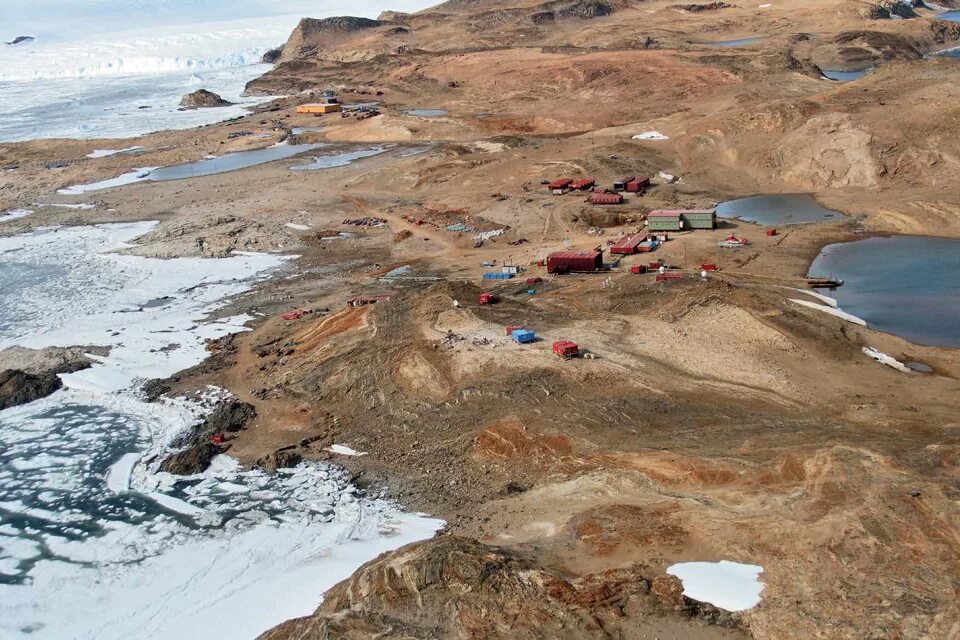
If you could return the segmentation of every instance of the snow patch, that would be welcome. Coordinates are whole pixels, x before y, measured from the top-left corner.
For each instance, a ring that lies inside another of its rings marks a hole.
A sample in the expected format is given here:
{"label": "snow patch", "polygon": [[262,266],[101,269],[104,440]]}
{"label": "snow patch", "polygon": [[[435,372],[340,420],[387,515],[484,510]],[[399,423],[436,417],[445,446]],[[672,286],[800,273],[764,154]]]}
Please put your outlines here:
{"label": "snow patch", "polygon": [[860,318],[836,308],[823,305],[807,300],[789,299],[791,302],[835,316],[849,322],[862,326],[866,326],[866,321]]}
{"label": "snow patch", "polygon": [[312,228],[308,225],[299,224],[290,222],[285,224],[286,227],[299,231],[307,231]]}
{"label": "snow patch", "polygon": [[19,219],[30,215],[34,212],[30,210],[22,209],[14,209],[0,213],[0,223]]}
{"label": "snow patch", "polygon": [[891,367],[903,373],[910,373],[913,371],[904,364],[896,359],[883,353],[872,347],[863,347],[862,350],[864,354],[883,364]]}
{"label": "snow patch", "polygon": [[658,131],[648,131],[632,136],[632,139],[639,140],[668,140],[669,137]]}
{"label": "snow patch", "polygon": [[107,157],[118,154],[130,153],[144,149],[144,146],[132,146],[124,149],[114,150],[95,150],[85,156],[88,158],[100,158]]}
{"label": "snow patch", "polygon": [[338,444],[334,444],[329,447],[328,446],[326,450],[332,453],[349,456],[361,456],[368,454],[365,452],[359,452],[347,446]]}
{"label": "snow patch", "polygon": [[145,167],[135,169],[114,178],[87,184],[75,185],[57,190],[57,193],[64,195],[81,195],[85,193],[132,184],[144,181],[149,179],[150,172],[160,167]]}
{"label": "snow patch", "polygon": [[724,560],[719,562],[690,562],[675,564],[669,567],[666,572],[679,578],[683,584],[683,594],[692,599],[708,603],[725,610],[735,612],[748,610],[760,603],[762,590],[764,586],[759,577],[763,570],[763,566],[743,564]]}

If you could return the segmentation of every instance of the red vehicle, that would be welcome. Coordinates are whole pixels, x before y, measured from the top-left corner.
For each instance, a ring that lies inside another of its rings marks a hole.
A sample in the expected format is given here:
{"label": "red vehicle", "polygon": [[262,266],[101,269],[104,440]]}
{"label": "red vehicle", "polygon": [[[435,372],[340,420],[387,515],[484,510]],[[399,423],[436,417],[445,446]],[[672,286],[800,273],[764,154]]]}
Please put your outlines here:
{"label": "red vehicle", "polygon": [[777,235],[777,231],[774,227],[773,229],[770,229],[766,230],[766,235],[771,237]]}
{"label": "red vehicle", "polygon": [[479,299],[479,304],[484,305],[492,304],[495,299],[493,294],[489,292],[485,292],[480,294]]}
{"label": "red vehicle", "polygon": [[532,277],[526,279],[526,284],[530,285],[542,283],[543,279],[539,277]]}
{"label": "red vehicle", "polygon": [[646,265],[634,265],[630,267],[630,272],[634,274],[641,274],[646,273],[647,269]]}
{"label": "red vehicle", "polygon": [[704,271],[717,271],[717,267],[716,264],[710,263],[703,263],[700,268]]}
{"label": "red vehicle", "polygon": [[553,343],[553,350],[559,357],[569,358],[576,357],[579,353],[579,349],[577,344],[568,340],[562,340]]}

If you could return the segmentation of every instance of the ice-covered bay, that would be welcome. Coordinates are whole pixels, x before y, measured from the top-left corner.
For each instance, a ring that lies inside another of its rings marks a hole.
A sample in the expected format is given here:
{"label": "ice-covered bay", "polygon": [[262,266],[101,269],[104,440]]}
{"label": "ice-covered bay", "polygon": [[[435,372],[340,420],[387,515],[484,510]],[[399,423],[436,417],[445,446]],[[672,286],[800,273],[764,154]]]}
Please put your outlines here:
{"label": "ice-covered bay", "polygon": [[157,472],[160,460],[177,435],[196,422],[221,391],[211,389],[206,400],[144,403],[136,395],[142,379],[168,375],[202,360],[205,340],[241,330],[244,317],[207,320],[210,313],[284,262],[278,256],[246,254],[224,259],[159,260],[113,253],[153,227],[152,222],[41,230],[0,240],[0,346],[110,345],[111,354],[88,370],[64,376],[66,388],[45,399],[0,413],[0,638],[80,639],[200,637],[249,638],[285,619],[312,611],[325,589],[380,552],[432,534],[441,523],[402,512],[384,501],[358,496],[341,470],[323,464],[304,464],[276,475],[242,470],[224,455],[207,474],[183,479]]}
{"label": "ice-covered bay", "polygon": [[[312,2],[305,0],[283,0],[267,3],[250,0],[235,0],[229,3],[209,0],[37,0],[27,3],[11,0],[0,0],[0,43],[28,34],[35,39],[15,45],[0,45],[0,142],[56,137],[89,138],[129,137],[160,130],[188,128],[244,115],[246,106],[264,99],[242,97],[245,84],[270,68],[258,63],[266,50],[283,44],[300,18],[351,15],[374,18],[383,10],[415,11],[434,4],[433,0],[401,0],[387,4],[378,0]],[[237,105],[230,107],[179,111],[180,96],[200,88],[211,90]]]}

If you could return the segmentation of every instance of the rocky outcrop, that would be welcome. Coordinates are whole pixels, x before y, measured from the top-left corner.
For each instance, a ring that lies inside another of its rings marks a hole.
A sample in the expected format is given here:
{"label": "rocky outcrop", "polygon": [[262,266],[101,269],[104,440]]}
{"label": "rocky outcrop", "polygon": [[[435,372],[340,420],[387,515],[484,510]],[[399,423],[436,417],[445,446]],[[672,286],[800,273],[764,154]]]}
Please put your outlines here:
{"label": "rocky outcrop", "polygon": [[735,6],[721,1],[717,1],[713,2],[700,4],[687,4],[675,5],[675,8],[688,12],[695,13],[722,9],[727,8],[731,8]]}
{"label": "rocky outcrop", "polygon": [[31,42],[36,39],[32,36],[16,36],[12,41],[6,42],[4,44],[13,46],[14,45],[22,44]]}
{"label": "rocky outcrop", "polygon": [[281,59],[283,51],[283,47],[280,47],[266,51],[261,58],[261,64],[275,64]]}
{"label": "rocky outcrop", "polygon": [[225,100],[215,93],[204,89],[203,88],[183,96],[180,102],[180,106],[187,109],[210,108],[226,106],[234,104]]}
{"label": "rocky outcrop", "polygon": [[198,426],[186,438],[175,444],[185,448],[164,460],[160,467],[161,471],[179,475],[192,475],[201,473],[207,469],[213,457],[226,450],[224,446],[213,442],[214,434],[225,434],[238,432],[257,416],[254,405],[233,399],[222,403]]}
{"label": "rocky outcrop", "polygon": [[322,52],[330,39],[338,39],[353,33],[378,27],[389,23],[371,19],[351,16],[339,16],[320,19],[303,18],[294,29],[286,44],[282,47],[282,54],[278,61],[282,62],[305,58],[313,57]]}
{"label": "rocky outcrop", "polygon": [[545,10],[552,11],[557,18],[573,18],[590,19],[610,15],[614,13],[614,9],[610,4],[596,0],[575,0],[571,2],[567,0],[561,0],[559,1],[546,3],[540,6]]}
{"label": "rocky outcrop", "polygon": [[34,401],[49,395],[62,387],[62,383],[58,375],[78,371],[88,367],[94,362],[85,353],[96,353],[104,356],[110,350],[96,347],[54,347],[38,350],[15,346],[0,351],[0,410]]}
{"label": "rocky outcrop", "polygon": [[178,475],[192,475],[203,473],[209,466],[213,458],[224,450],[219,446],[210,442],[206,442],[189,447],[185,450],[172,455],[162,462],[160,471]]}
{"label": "rocky outcrop", "polygon": [[269,455],[257,460],[254,466],[264,470],[269,473],[274,473],[279,469],[296,467],[302,460],[302,456],[291,448],[274,451]]}
{"label": "rocky outcrop", "polygon": [[363,638],[530,640],[641,637],[637,630],[646,614],[698,616],[697,625],[718,623],[735,628],[739,619],[733,614],[718,615],[712,607],[705,609],[683,597],[678,579],[662,575],[652,582],[642,575],[640,565],[570,578],[547,569],[522,554],[454,536],[443,536],[387,553],[361,567],[351,578],[332,587],[315,614],[286,622],[260,636],[259,640],[323,640]]}
{"label": "rocky outcrop", "polygon": [[28,403],[47,396],[61,388],[62,382],[55,373],[48,373],[37,375],[27,373],[21,370],[9,370],[0,370],[0,410]]}

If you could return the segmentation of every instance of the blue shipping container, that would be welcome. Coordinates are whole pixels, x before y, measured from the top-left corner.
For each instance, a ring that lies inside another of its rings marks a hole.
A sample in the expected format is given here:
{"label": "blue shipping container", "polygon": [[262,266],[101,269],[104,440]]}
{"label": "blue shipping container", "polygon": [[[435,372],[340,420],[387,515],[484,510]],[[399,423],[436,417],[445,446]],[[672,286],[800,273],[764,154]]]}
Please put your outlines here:
{"label": "blue shipping container", "polygon": [[514,340],[519,343],[527,343],[534,342],[535,338],[535,332],[531,330],[522,329],[518,329],[513,331],[511,335]]}
{"label": "blue shipping container", "polygon": [[483,274],[483,279],[488,280],[503,280],[510,279],[514,276],[508,273],[494,272],[488,272]]}

